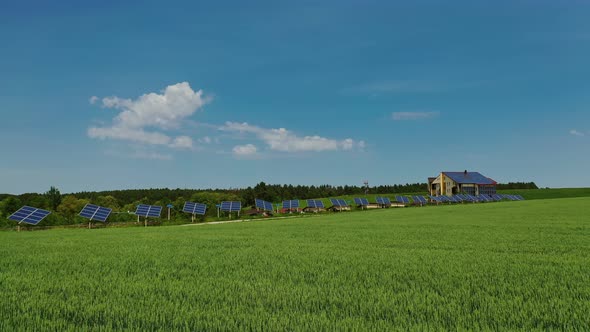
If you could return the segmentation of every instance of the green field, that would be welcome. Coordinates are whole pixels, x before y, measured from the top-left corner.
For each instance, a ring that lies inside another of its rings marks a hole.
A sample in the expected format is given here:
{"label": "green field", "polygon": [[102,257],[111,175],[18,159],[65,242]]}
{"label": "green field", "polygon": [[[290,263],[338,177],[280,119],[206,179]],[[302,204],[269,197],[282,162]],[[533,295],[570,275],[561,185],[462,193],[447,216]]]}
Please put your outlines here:
{"label": "green field", "polygon": [[388,209],[293,219],[210,225],[86,230],[82,229],[29,232],[0,232],[0,331],[25,330],[276,330],[508,330],[589,330],[590,320],[590,197],[486,204],[472,204],[404,209]]}

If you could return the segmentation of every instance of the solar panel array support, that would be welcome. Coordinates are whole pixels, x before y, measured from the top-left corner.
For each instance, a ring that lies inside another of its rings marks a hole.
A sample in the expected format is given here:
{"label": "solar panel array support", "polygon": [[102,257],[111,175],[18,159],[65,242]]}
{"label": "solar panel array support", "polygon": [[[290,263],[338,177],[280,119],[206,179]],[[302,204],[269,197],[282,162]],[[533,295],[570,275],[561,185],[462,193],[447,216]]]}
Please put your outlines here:
{"label": "solar panel array support", "polygon": [[391,207],[391,200],[387,197],[376,197],[376,202],[381,205],[382,208],[389,207]]}
{"label": "solar panel array support", "polygon": [[231,212],[237,212],[238,217],[239,217],[241,209],[241,202],[237,201],[223,201],[218,207],[218,218],[220,215],[220,211],[227,212],[229,213],[231,219]]}
{"label": "solar panel array support", "polygon": [[369,204],[368,199],[366,198],[362,198],[358,197],[353,199],[356,205],[361,207],[361,209],[365,209]]}
{"label": "solar panel array support", "polygon": [[256,208],[260,209],[264,211],[273,212],[273,208],[272,203],[269,202],[264,200],[259,199],[255,199],[255,202]]}
{"label": "solar panel array support", "polygon": [[80,211],[79,215],[87,219],[88,219],[88,229],[92,228],[92,222],[95,220],[105,222],[111,213],[112,209],[92,204],[86,204],[86,206]]}
{"label": "solar panel array support", "polygon": [[299,212],[299,200],[285,200],[284,202],[283,200],[282,206],[283,210],[288,211],[291,213],[294,209],[297,212]]}
{"label": "solar panel array support", "polygon": [[314,199],[308,199],[307,202],[307,207],[310,208],[315,209],[314,213],[315,212],[319,212],[320,209],[324,209],[325,207],[323,203],[323,201]]}
{"label": "solar panel array support", "polygon": [[184,205],[183,210],[183,212],[192,214],[191,215],[191,222],[194,222],[195,220],[196,215],[201,215],[201,216],[205,215],[207,207],[205,204],[187,201]]}
{"label": "solar panel array support", "polygon": [[32,225],[36,225],[40,222],[51,213],[50,211],[28,206],[23,206],[18,210],[8,217],[8,219],[14,221],[18,222],[17,227],[17,231],[20,231],[20,224],[24,223]]}
{"label": "solar panel array support", "polygon": [[139,224],[140,218],[140,217],[144,217],[144,226],[147,227],[147,223],[148,217],[152,217],[159,218],[161,214],[162,206],[139,204],[141,205],[138,205],[135,213],[137,216],[137,221]]}

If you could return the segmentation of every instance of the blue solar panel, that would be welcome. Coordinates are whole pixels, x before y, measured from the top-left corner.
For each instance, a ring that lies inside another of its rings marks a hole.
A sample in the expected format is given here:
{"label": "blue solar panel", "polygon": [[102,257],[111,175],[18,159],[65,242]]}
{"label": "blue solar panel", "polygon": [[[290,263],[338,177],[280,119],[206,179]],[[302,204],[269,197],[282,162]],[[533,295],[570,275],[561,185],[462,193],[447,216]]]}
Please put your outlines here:
{"label": "blue solar panel", "polygon": [[183,212],[189,213],[195,215],[205,215],[207,206],[204,204],[200,203],[196,203],[187,201],[184,205],[183,210]]}
{"label": "blue solar panel", "polygon": [[408,198],[409,197],[403,196],[396,196],[396,201],[403,204],[409,204],[410,202]]}
{"label": "blue solar panel", "polygon": [[300,207],[300,205],[299,200],[286,200],[284,201],[283,202],[283,209],[296,209]]}
{"label": "blue solar panel", "polygon": [[255,204],[257,208],[268,211],[273,211],[273,208],[272,203],[259,199],[255,199]]}
{"label": "blue solar panel", "polygon": [[79,215],[91,221],[97,220],[98,221],[105,222],[111,213],[112,209],[92,204],[87,204],[82,210]]}
{"label": "blue solar panel", "polygon": [[228,212],[239,212],[241,209],[241,202],[237,201],[225,201],[221,203],[221,208],[220,206],[221,211]]}
{"label": "blue solar panel", "polygon": [[335,206],[340,207],[341,205],[340,201],[338,199],[330,198],[330,201],[334,207]]}
{"label": "blue solar panel", "polygon": [[368,199],[366,198],[354,198],[355,205],[356,204],[360,206],[368,206],[369,204]]}
{"label": "blue solar panel", "polygon": [[49,211],[28,206],[24,206],[8,217],[9,221],[10,220],[16,221],[20,223],[22,222],[33,225],[36,225],[52,212]]}
{"label": "blue solar panel", "polygon": [[516,195],[514,196],[520,200],[525,200],[523,196],[521,195]]}
{"label": "blue solar panel", "polygon": [[307,206],[311,208],[324,208],[324,206],[323,201],[319,200],[309,199],[307,201]]}
{"label": "blue solar panel", "polygon": [[338,201],[341,207],[348,207],[348,203],[343,199],[338,199]]}
{"label": "blue solar panel", "polygon": [[160,217],[161,212],[162,208],[161,206],[157,206],[141,204],[139,206],[138,204],[135,214],[139,216],[146,217]]}

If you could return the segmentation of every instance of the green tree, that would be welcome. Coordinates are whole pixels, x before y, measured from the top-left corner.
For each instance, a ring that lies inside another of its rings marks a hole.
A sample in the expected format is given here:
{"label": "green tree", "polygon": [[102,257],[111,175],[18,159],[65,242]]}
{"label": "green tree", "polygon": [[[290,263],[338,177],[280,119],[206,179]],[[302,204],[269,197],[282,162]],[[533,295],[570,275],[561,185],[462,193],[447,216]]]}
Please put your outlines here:
{"label": "green tree", "polygon": [[16,197],[11,196],[6,199],[0,204],[0,210],[2,213],[2,215],[7,217],[18,210],[22,205],[22,202]]}
{"label": "green tree", "polygon": [[51,186],[49,190],[45,194],[46,197],[49,202],[50,206],[53,210],[56,210],[61,203],[62,199],[61,193],[60,193],[59,189],[53,186]]}
{"label": "green tree", "polygon": [[118,200],[113,196],[109,195],[105,196],[98,196],[94,201],[96,204],[105,207],[110,208],[114,210],[118,210],[120,207]]}
{"label": "green tree", "polygon": [[71,222],[73,221],[75,217],[89,201],[86,199],[78,199],[73,195],[65,196],[61,203],[57,208],[57,212],[66,218]]}

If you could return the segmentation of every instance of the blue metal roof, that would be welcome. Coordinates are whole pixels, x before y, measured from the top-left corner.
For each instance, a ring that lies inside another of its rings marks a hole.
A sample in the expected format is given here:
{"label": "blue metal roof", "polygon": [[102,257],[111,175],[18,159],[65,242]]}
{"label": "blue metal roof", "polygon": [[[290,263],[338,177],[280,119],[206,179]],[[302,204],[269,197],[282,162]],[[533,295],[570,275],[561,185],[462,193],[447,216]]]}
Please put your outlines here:
{"label": "blue metal roof", "polygon": [[491,179],[484,176],[478,172],[442,172],[447,176],[457,183],[460,184],[471,184],[490,185],[494,185],[497,183]]}

